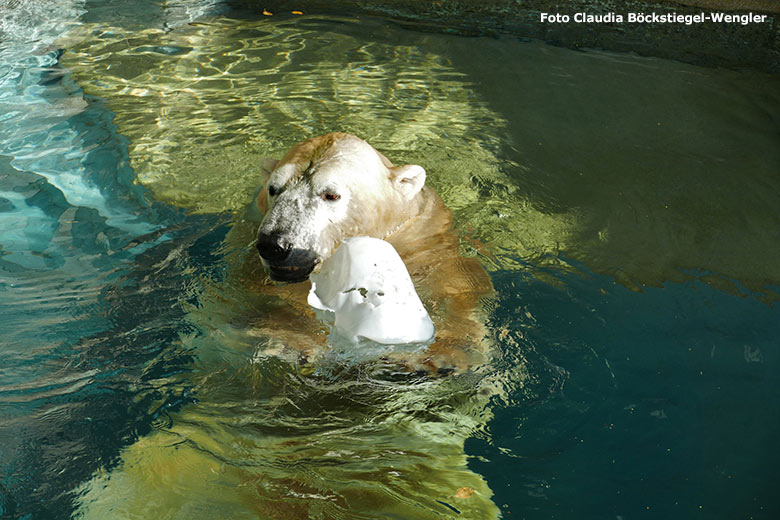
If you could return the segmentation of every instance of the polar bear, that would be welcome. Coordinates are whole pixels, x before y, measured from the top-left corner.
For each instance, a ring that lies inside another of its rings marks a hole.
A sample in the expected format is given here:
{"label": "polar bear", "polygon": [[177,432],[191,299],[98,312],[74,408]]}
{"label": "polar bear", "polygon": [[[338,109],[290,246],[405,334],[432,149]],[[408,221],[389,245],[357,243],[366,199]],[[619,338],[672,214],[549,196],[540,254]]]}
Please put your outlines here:
{"label": "polar bear", "polygon": [[[191,368],[162,376],[156,383],[165,388],[181,388],[195,400],[160,412],[162,420],[122,451],[116,462],[98,471],[77,490],[76,518],[252,518],[298,520],[321,518],[411,518],[429,520],[452,517],[488,520],[501,516],[487,481],[473,470],[463,442],[491,418],[489,403],[500,385],[484,362],[480,298],[491,292],[490,279],[477,261],[459,256],[450,212],[425,182],[425,171],[420,166],[395,166],[364,141],[346,134],[330,134],[297,144],[281,161],[267,162],[267,177],[250,208],[260,227],[238,220],[226,240],[226,280],[212,279],[187,317],[198,333],[181,335],[179,350],[192,353]],[[304,352],[328,335],[306,302],[308,277],[345,237],[366,233],[392,242],[405,262],[436,324],[437,338],[418,359],[380,360],[354,364],[291,363],[275,352],[278,341]],[[256,229],[259,255],[246,249]],[[431,370],[457,371],[450,377],[428,377]],[[396,370],[399,362],[412,365],[413,373]]]}
{"label": "polar bear", "polygon": [[[272,280],[292,283],[305,281],[345,238],[367,236],[388,240],[395,248],[408,268],[416,287],[432,309],[437,328],[436,341],[411,365],[446,373],[484,362],[484,349],[480,347],[485,331],[479,316],[479,301],[492,291],[491,280],[477,259],[460,256],[458,238],[454,233],[451,213],[433,189],[425,185],[426,171],[419,165],[395,166],[383,155],[362,139],[345,133],[331,133],[296,144],[281,160],[265,163],[271,174],[254,199],[255,210],[264,215],[257,234],[256,247]],[[299,292],[293,298],[303,298]]]}

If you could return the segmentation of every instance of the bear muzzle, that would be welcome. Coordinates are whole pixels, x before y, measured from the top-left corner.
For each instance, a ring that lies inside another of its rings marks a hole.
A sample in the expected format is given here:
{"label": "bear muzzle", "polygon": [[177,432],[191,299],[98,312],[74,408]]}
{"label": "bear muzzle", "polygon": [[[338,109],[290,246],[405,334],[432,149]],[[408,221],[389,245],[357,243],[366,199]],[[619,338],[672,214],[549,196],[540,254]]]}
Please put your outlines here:
{"label": "bear muzzle", "polygon": [[257,239],[257,248],[260,255],[268,269],[272,280],[290,283],[301,282],[307,279],[319,261],[317,256],[313,251],[291,247],[280,234],[273,233],[269,234],[260,232]]}

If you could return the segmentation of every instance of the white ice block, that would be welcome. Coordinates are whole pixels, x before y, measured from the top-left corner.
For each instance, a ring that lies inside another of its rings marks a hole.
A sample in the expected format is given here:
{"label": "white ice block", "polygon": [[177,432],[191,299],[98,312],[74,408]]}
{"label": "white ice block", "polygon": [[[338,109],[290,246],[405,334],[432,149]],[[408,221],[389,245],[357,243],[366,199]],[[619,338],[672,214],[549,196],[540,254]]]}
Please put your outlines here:
{"label": "white ice block", "polygon": [[307,302],[316,309],[331,311],[335,314],[334,330],[355,343],[362,337],[383,344],[426,342],[434,336],[434,326],[416,291],[406,266],[392,245],[383,240],[367,237],[358,237],[345,240],[323,264],[319,273],[311,275],[312,287]]}

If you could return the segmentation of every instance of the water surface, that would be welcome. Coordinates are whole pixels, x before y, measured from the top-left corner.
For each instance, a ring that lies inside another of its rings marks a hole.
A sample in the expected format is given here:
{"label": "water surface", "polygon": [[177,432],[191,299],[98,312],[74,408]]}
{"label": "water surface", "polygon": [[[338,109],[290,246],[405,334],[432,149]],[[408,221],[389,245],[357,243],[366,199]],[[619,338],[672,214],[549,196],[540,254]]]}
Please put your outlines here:
{"label": "water surface", "polygon": [[[130,6],[62,1],[55,12],[26,2],[2,28],[0,188],[0,300],[4,331],[0,354],[0,510],[9,517],[148,517],[154,515],[307,518],[572,518],[777,517],[777,457],[771,448],[778,429],[778,254],[780,214],[779,78],[597,51],[576,52],[508,38],[472,38],[406,30],[382,20],[228,12],[215,3],[149,3]],[[359,363],[335,356],[305,370],[276,355],[279,339],[252,326],[259,314],[275,312],[275,303],[251,290],[261,268],[252,248],[253,225],[241,212],[257,183],[257,163],[308,137],[334,130],[355,132],[398,163],[417,162],[454,212],[465,254],[477,256],[491,273],[497,296],[487,305],[495,362],[471,374],[442,379],[402,376],[378,360]]]}

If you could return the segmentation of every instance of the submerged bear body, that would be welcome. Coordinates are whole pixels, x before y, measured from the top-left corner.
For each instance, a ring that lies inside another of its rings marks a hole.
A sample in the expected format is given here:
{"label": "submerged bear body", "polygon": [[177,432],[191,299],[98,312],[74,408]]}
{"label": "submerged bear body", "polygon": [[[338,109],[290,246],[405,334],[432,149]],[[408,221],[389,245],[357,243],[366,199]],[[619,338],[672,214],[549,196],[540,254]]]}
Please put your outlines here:
{"label": "submerged bear body", "polygon": [[[460,518],[490,520],[501,517],[485,479],[472,470],[463,442],[490,419],[489,399],[501,388],[488,365],[483,365],[488,348],[480,301],[493,290],[488,276],[476,259],[460,257],[449,210],[425,183],[422,167],[395,167],[365,142],[344,134],[331,134],[296,145],[282,161],[267,163],[270,176],[253,204],[265,214],[256,242],[265,263],[247,247],[256,228],[248,221],[236,221],[222,245],[227,277],[203,278],[204,288],[187,319],[197,333],[181,335],[177,348],[191,359],[189,367],[151,380],[146,384],[181,389],[194,398],[179,406],[161,409],[164,419],[123,449],[115,464],[99,470],[76,491],[78,518],[279,518],[299,520],[314,518],[409,518],[429,520],[451,517],[454,509]],[[436,340],[416,357],[370,360],[317,359],[317,352],[328,352],[327,331],[307,303],[309,273],[315,273],[343,239],[364,234],[387,240],[398,250],[436,327]],[[397,370],[399,366],[411,370],[466,373],[434,379]],[[305,367],[288,362],[287,353],[308,360]],[[294,283],[277,283],[270,277]]]}

